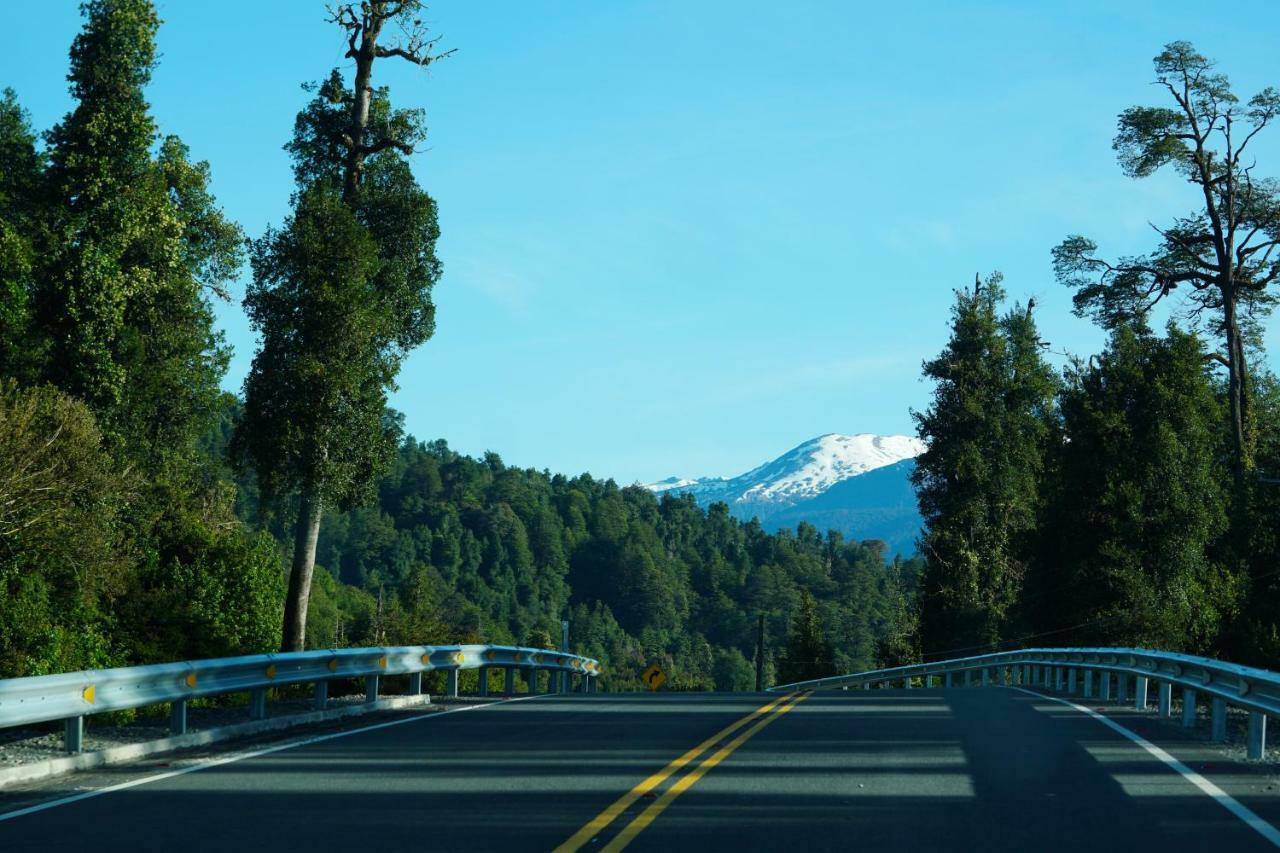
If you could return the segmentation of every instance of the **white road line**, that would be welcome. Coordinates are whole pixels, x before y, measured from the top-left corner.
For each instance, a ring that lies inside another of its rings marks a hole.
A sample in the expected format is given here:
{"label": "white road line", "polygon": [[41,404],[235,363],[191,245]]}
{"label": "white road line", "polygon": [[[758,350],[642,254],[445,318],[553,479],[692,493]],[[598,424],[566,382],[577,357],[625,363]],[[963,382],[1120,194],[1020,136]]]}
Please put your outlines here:
{"label": "white road line", "polygon": [[476,705],[472,705],[379,723],[354,729],[331,733],[204,761],[196,764],[45,802],[8,812],[0,813],[1,822],[91,798],[191,773],[286,750],[414,722],[435,717],[536,698],[552,698],[545,695],[540,695],[514,697]]}
{"label": "white road line", "polygon": [[1106,716],[1089,708],[1064,699],[1013,685],[1013,689],[1041,698],[1063,704],[1087,714],[1136,744],[1174,770],[1201,791],[1209,796],[1275,846],[1280,848],[1280,830],[1228,794],[1212,782],[1161,748]]}

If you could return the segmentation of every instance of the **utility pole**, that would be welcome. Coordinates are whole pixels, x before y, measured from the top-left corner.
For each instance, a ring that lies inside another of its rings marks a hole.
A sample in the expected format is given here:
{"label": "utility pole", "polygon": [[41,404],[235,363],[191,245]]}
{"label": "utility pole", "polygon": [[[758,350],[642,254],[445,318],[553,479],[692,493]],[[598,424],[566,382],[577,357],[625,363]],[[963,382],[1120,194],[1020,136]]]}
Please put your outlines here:
{"label": "utility pole", "polygon": [[758,617],[758,624],[756,654],[756,692],[763,692],[764,657],[765,651],[765,616],[761,613]]}
{"label": "utility pole", "polygon": [[[562,632],[560,650],[565,653],[570,652],[569,639],[569,621],[562,619],[561,624]],[[560,688],[560,693],[568,693],[570,688],[569,673],[561,670],[558,674],[559,679],[558,683]]]}

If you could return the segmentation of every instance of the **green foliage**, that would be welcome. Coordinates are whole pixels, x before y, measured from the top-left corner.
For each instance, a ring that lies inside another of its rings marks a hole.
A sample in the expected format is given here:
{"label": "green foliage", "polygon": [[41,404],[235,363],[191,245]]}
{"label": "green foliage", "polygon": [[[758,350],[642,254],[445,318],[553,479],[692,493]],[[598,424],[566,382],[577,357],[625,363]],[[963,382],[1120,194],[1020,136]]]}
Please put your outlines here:
{"label": "green foliage", "polygon": [[84,405],[49,387],[21,389],[11,380],[0,381],[0,593],[0,677],[71,670],[110,664],[119,659],[110,642],[111,605],[124,591],[130,555],[116,522],[125,503],[133,496],[136,480],[115,464],[105,449],[92,415]]}
{"label": "green foliage", "polygon": [[26,378],[33,374],[40,355],[40,347],[32,334],[30,315],[30,305],[38,250],[43,246],[47,220],[43,185],[44,155],[36,149],[36,137],[30,126],[27,113],[21,107],[13,90],[6,88],[0,97],[0,162],[6,165],[0,172],[0,374]]}
{"label": "green foliage", "polygon": [[383,353],[388,331],[371,275],[377,263],[374,241],[332,187],[319,185],[300,192],[295,212],[281,230],[269,229],[254,245],[251,261],[255,276],[245,298],[246,312],[263,341],[245,384],[246,408],[235,438],[256,469],[259,484],[269,495],[311,489],[332,503],[355,502],[369,489],[371,475],[388,463],[395,439],[382,418],[386,391],[399,362]]}
{"label": "green foliage", "polygon": [[669,675],[668,689],[751,689],[754,683],[755,613],[766,614],[769,637],[769,675],[805,588],[812,591],[838,665],[852,669],[873,667],[885,637],[911,633],[914,563],[887,570],[880,550],[802,525],[799,531],[767,535],[758,524],[735,521],[723,504],[704,511],[689,497],[657,499],[649,492],[583,476],[572,478],[506,467],[495,453],[478,460],[458,455],[441,442],[425,444],[406,439],[377,488],[377,505],[327,513],[319,537],[315,594],[308,615],[311,646],[372,643],[506,642],[556,649],[560,619],[569,619],[573,649],[604,661],[606,689],[643,689],[638,676],[649,663],[657,660]]}
{"label": "green foliage", "polygon": [[784,652],[778,667],[778,678],[781,684],[826,677],[836,674],[834,664],[834,653],[831,643],[826,639],[816,600],[808,590],[804,590],[801,595],[799,607],[794,616]]}
{"label": "green foliage", "polygon": [[34,136],[10,91],[0,103],[0,152],[6,165],[0,176],[0,306],[0,460],[6,465],[0,547],[0,676],[187,657],[201,657],[267,650],[278,636],[281,577],[278,552],[269,537],[251,535],[232,513],[235,490],[223,464],[202,453],[223,412],[219,385],[228,359],[204,291],[219,293],[240,265],[242,232],[222,216],[209,190],[209,166],[191,161],[186,147],[173,136],[160,140],[142,92],[154,66],[157,16],[146,0],[85,3],[86,25],[72,47],[70,76],[75,107],[47,136],[48,155],[35,149]]}
{"label": "green foliage", "polygon": [[1053,434],[1055,377],[1042,358],[1031,310],[1015,306],[1003,319],[997,316],[1004,296],[998,273],[970,292],[959,292],[952,316],[951,338],[940,356],[924,365],[925,375],[936,382],[934,401],[926,412],[914,414],[921,438],[930,446],[918,459],[913,478],[926,528],[920,545],[927,564],[921,581],[921,634],[926,655],[962,650],[981,651],[996,647],[1006,634],[1010,612],[1019,595],[1040,506],[1039,487],[1044,455]]}
{"label": "green foliage", "polygon": [[1069,369],[1062,399],[1064,440],[1058,447],[1054,466],[1057,476],[1047,518],[1041,580],[1029,588],[1041,625],[1052,621],[1074,629],[1055,636],[1063,644],[1142,646],[1190,652],[1210,651],[1235,605],[1240,586],[1227,568],[1214,558],[1215,547],[1226,530],[1229,474],[1223,466],[1222,402],[1205,366],[1204,348],[1198,338],[1172,327],[1164,339],[1142,329],[1119,327],[1102,355]]}
{"label": "green foliage", "polygon": [[152,156],[158,134],[143,94],[155,62],[154,38],[159,21],[149,0],[85,3],[86,25],[72,47],[70,81],[76,108],[48,134],[50,162],[46,179],[54,213],[52,245],[39,273],[36,316],[43,336],[51,345],[44,378],[91,405],[109,439],[149,469],[172,464],[175,457],[188,457],[214,412],[228,355],[213,328],[212,312],[201,288],[221,289],[222,282],[234,275],[239,263],[240,230],[223,218],[208,190],[208,166],[189,163],[185,146],[170,136]]}

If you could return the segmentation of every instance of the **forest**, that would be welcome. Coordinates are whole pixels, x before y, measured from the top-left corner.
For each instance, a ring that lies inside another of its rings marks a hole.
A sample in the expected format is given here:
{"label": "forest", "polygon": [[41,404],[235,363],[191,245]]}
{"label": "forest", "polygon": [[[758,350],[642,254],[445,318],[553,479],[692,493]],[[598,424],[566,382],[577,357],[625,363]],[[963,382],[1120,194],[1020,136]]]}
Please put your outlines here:
{"label": "forest", "polygon": [[[767,683],[1026,645],[1145,645],[1274,666],[1279,652],[1280,383],[1268,368],[1261,335],[1280,272],[1280,188],[1255,174],[1247,146],[1280,112],[1280,96],[1269,88],[1242,105],[1209,60],[1181,41],[1155,58],[1160,107],[1134,107],[1121,115],[1115,150],[1131,178],[1173,169],[1201,193],[1201,209],[1170,212],[1149,256],[1104,259],[1090,239],[1071,234],[1050,254],[1058,280],[1109,337],[1105,351],[1050,365],[1031,302],[1009,302],[999,273],[957,290],[948,346],[923,366],[934,397],[914,418],[928,447],[913,476],[925,522],[917,558],[887,560],[884,545],[802,525],[771,534],[714,506],[604,480],[507,466],[495,452],[476,459],[413,436],[387,402],[405,357],[435,333],[433,289],[441,279],[436,204],[409,166],[426,132],[422,109],[393,106],[390,90],[370,83],[383,62],[428,66],[449,55],[416,19],[417,2],[338,4],[329,15],[352,68],[317,72],[285,148],[295,164],[291,214],[252,240],[224,215],[212,192],[213,168],[157,125],[146,100],[160,21],[150,0],[91,0],[69,55],[73,108],[56,126],[37,133],[13,90],[0,99],[0,648],[0,677],[269,651],[378,644],[508,642],[547,647],[568,619],[573,650],[602,660],[604,690],[639,690],[642,669],[660,662],[674,690],[752,690],[757,619],[764,618]],[[229,356],[212,311],[246,267],[251,278],[243,305],[260,343],[240,394],[223,391]]]}

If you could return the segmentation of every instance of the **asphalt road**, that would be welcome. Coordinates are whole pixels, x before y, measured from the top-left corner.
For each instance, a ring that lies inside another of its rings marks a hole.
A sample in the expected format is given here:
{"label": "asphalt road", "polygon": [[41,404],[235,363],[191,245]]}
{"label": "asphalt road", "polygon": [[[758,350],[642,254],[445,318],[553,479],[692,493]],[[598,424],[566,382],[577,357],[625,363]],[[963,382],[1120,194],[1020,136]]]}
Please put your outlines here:
{"label": "asphalt road", "polygon": [[[33,797],[0,793],[0,851],[373,851],[570,850],[694,851],[743,850],[1043,851],[1072,850],[1248,851],[1276,849],[1271,842],[1152,754],[1081,711],[1010,688],[819,693],[801,697],[740,694],[539,697],[427,718],[401,717],[392,724],[147,782],[184,765],[147,765],[115,771],[108,781],[133,787],[59,804],[86,782],[75,776],[39,793],[42,810],[4,818]],[[1267,775],[1145,717],[1121,710],[1113,718],[1149,737],[1271,825],[1280,825],[1280,794]]]}

